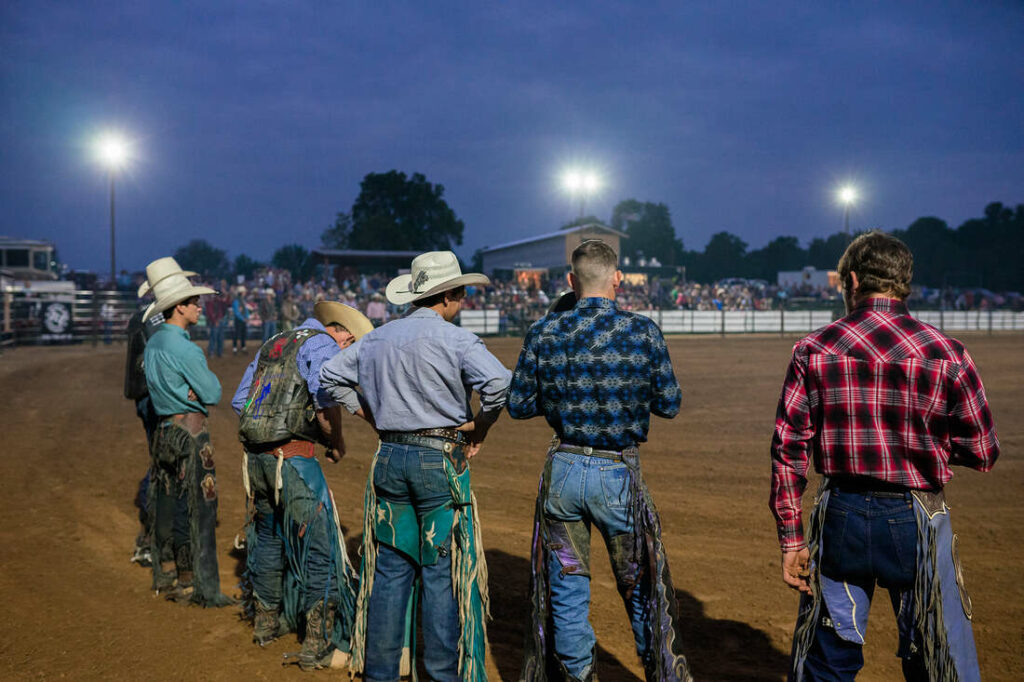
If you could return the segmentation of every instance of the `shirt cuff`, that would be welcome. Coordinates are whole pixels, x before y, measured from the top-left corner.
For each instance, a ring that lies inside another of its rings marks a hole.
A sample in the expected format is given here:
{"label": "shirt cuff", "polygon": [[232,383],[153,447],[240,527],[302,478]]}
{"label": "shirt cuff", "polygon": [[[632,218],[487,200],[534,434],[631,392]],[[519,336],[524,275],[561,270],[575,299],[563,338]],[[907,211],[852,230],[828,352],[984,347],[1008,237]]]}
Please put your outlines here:
{"label": "shirt cuff", "polygon": [[784,530],[780,529],[779,534],[780,547],[783,552],[795,552],[806,548],[807,546],[803,536],[802,530]]}

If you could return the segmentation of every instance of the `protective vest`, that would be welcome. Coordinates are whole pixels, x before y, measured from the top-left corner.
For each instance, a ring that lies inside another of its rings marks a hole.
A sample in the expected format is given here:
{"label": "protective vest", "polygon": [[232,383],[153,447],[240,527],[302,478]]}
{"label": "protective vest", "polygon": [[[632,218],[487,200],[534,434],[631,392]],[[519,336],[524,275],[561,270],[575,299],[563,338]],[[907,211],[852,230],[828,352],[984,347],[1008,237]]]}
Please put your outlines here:
{"label": "protective vest", "polygon": [[276,334],[262,346],[248,395],[240,417],[239,438],[245,446],[256,446],[295,439],[328,444],[315,417],[316,410],[305,380],[299,372],[296,357],[302,345],[316,334],[325,333],[313,329],[302,328]]}

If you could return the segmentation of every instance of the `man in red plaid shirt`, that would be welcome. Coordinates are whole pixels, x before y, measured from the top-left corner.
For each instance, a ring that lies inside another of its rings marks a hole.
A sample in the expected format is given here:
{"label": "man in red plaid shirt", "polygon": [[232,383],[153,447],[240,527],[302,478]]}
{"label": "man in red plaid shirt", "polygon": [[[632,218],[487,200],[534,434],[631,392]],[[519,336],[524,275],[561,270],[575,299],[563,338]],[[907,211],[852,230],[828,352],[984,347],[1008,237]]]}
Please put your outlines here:
{"label": "man in red plaid shirt", "polygon": [[[862,648],[870,601],[876,584],[889,588],[900,629],[900,655],[907,680],[980,679],[970,622],[972,606],[963,585],[957,549],[942,491],[956,464],[987,472],[994,464],[1000,449],[975,362],[961,344],[911,317],[905,304],[912,272],[912,254],[901,241],[878,231],[855,238],[838,263],[848,315],[796,343],[780,397],[771,451],[773,472],[770,505],[778,525],[784,582],[803,594],[793,645],[791,680],[852,680],[863,664]],[[811,520],[808,543],[803,536],[801,501],[810,456],[817,471],[827,477]]]}

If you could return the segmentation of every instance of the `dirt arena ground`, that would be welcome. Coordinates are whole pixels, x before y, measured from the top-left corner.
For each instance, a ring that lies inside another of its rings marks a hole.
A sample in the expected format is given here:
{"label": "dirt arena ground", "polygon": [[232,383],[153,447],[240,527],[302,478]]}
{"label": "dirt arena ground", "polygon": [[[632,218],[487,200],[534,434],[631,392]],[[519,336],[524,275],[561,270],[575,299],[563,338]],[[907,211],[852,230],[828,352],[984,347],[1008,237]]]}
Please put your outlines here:
{"label": "dirt arena ground", "polygon": [[[235,608],[204,610],[176,605],[150,594],[150,573],[128,562],[138,523],[132,497],[147,465],[145,436],[132,404],[121,396],[125,346],[17,348],[0,355],[0,389],[4,398],[0,484],[0,679],[269,679],[301,676],[296,667],[281,668],[281,654],[299,648],[292,636],[259,650]],[[675,337],[668,342],[684,395],[683,413],[674,421],[654,420],[649,443],[642,451],[643,470],[662,515],[667,546],[684,619],[686,653],[698,680],[783,680],[798,598],[781,583],[774,525],[766,504],[769,487],[768,447],[780,385],[793,340],[774,337]],[[992,474],[959,470],[947,489],[975,611],[974,627],[985,680],[1019,680],[1024,659],[1024,547],[1020,540],[1024,486],[1024,335],[964,336],[986,383],[1004,452]],[[517,680],[526,602],[529,538],[536,483],[550,433],[542,419],[514,423],[504,416],[472,465],[491,573],[490,679]],[[245,520],[235,417],[227,404],[249,358],[229,356],[209,363],[223,382],[225,397],[210,417],[220,488],[219,554],[222,586],[235,595],[242,558],[231,553],[231,540]],[[592,620],[599,638],[601,679],[609,681],[643,679],[602,544],[595,541]],[[375,438],[364,422],[346,421],[348,455],[337,465],[324,465],[352,543],[361,528],[361,497]],[[895,655],[896,635],[888,600],[881,595],[871,616],[863,680],[901,680]],[[516,362],[518,339],[489,340],[488,345],[510,368]],[[342,680],[341,673],[319,673]]]}

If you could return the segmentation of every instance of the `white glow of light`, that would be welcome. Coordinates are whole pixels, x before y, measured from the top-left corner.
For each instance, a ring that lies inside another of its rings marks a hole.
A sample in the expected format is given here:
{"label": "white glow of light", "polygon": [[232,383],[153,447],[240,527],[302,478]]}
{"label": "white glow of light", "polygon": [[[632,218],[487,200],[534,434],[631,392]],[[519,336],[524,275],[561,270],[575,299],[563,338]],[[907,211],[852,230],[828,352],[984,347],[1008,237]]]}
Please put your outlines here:
{"label": "white glow of light", "polygon": [[565,190],[572,194],[592,194],[601,188],[601,183],[600,178],[593,172],[574,169],[566,172],[562,178],[562,183]]}
{"label": "white glow of light", "polygon": [[851,204],[858,199],[856,189],[851,186],[844,186],[839,190],[838,195],[839,200],[842,204],[847,205]]}
{"label": "white glow of light", "polygon": [[115,133],[106,133],[97,140],[96,145],[96,154],[100,162],[109,168],[113,170],[119,169],[127,163],[130,153],[130,147],[126,140],[121,136]]}

